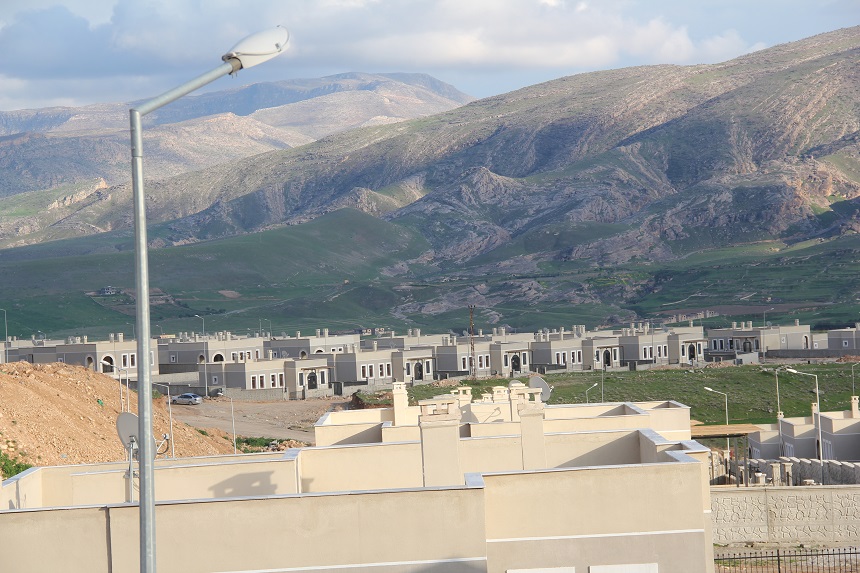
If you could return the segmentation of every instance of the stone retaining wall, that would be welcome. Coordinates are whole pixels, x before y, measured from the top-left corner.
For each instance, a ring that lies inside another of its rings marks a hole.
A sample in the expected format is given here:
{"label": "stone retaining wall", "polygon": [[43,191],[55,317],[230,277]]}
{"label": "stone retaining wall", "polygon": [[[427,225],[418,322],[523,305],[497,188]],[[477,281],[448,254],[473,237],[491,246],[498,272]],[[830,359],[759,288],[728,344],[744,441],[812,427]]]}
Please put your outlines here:
{"label": "stone retaining wall", "polygon": [[807,486],[803,487],[723,487],[711,489],[713,540],[715,544],[770,543],[784,544],[857,542],[860,537],[860,486]]}

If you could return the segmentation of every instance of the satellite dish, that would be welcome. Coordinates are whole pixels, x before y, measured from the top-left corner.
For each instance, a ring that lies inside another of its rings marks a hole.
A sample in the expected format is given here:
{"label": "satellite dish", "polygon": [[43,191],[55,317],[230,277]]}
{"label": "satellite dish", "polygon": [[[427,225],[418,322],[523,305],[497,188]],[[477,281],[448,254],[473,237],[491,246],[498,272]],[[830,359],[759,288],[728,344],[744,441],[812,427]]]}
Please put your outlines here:
{"label": "satellite dish", "polygon": [[766,324],[767,327],[771,327],[772,326],[772,322],[771,321],[767,321]]}
{"label": "satellite dish", "polygon": [[138,415],[128,412],[123,412],[118,417],[116,423],[117,431],[119,438],[126,450],[132,448],[136,450],[139,443],[138,428]]}
{"label": "satellite dish", "polygon": [[[138,434],[139,423],[137,415],[130,412],[123,412],[118,416],[116,424],[118,436],[126,451],[131,450],[133,458],[137,458],[141,440]],[[157,445],[154,436],[152,438],[152,445],[153,459],[157,450]]]}
{"label": "satellite dish", "polygon": [[541,399],[544,403],[548,402],[553,387],[548,385],[542,377],[538,376],[531,376],[529,379],[529,388],[541,388]]}

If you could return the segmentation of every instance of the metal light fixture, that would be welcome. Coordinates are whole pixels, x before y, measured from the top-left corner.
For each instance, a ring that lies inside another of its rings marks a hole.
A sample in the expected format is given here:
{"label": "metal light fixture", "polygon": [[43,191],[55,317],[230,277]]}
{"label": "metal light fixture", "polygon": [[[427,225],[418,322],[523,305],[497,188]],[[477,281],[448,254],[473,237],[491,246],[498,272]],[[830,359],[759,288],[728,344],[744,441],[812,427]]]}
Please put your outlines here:
{"label": "metal light fixture", "polygon": [[151,394],[150,322],[149,297],[148,257],[145,203],[143,188],[143,161],[141,117],[146,115],[221,77],[264,62],[278,55],[286,48],[289,38],[287,30],[279,26],[273,29],[254,34],[242,40],[222,57],[223,64],[130,110],[130,129],[132,164],[132,180],[134,211],[136,290],[136,322],[138,358],[138,386],[140,454],[140,572],[151,573],[155,572],[155,532],[154,487]]}
{"label": "metal light fixture", "polygon": [[816,410],[816,415],[813,419],[816,427],[817,437],[817,455],[819,460],[823,460],[822,451],[822,436],[820,419],[822,406],[820,400],[818,380],[818,376],[810,373],[801,372],[791,368],[785,368],[786,372],[813,377],[815,380],[815,391],[817,407]]}

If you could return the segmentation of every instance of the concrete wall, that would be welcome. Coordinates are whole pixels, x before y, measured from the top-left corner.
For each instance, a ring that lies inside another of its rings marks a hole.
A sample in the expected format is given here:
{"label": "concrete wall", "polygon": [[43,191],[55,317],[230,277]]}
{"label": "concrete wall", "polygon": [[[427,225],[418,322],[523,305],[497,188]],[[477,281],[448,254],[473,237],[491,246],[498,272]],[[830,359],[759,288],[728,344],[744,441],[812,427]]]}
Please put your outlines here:
{"label": "concrete wall", "polygon": [[586,573],[591,566],[639,563],[658,563],[660,573],[692,573],[712,571],[713,563],[708,561],[701,495],[699,463],[554,470],[529,474],[485,475],[488,571],[500,572],[515,568],[573,567]]}
{"label": "concrete wall", "polygon": [[397,443],[332,447],[318,447],[302,448],[299,463],[299,468],[301,479],[300,491],[304,493],[399,488],[414,488],[423,486],[421,447],[421,443]]}
{"label": "concrete wall", "polygon": [[[417,573],[432,564],[434,573],[485,571],[483,491],[466,488],[454,491],[429,490],[306,497],[293,496],[184,504],[159,503],[156,508],[157,568],[162,573],[197,573],[217,571],[280,570],[327,571],[368,567],[383,573]],[[137,508],[130,505],[51,511],[17,511],[4,514],[0,520],[0,537],[3,541],[3,570],[18,573],[53,571],[72,573],[129,573],[139,571]]]}
{"label": "concrete wall", "polygon": [[856,543],[860,529],[860,486],[813,486],[801,487],[712,488],[711,496],[714,544],[738,544],[751,542],[770,543]]}

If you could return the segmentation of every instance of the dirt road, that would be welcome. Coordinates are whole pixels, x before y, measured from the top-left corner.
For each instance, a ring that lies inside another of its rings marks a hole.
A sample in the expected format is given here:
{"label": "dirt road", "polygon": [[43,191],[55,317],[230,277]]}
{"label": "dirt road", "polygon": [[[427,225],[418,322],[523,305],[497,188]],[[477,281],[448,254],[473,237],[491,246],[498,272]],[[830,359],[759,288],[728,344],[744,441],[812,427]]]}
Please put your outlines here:
{"label": "dirt road", "polygon": [[291,439],[313,444],[313,425],[326,411],[343,409],[347,402],[342,398],[268,402],[232,401],[233,412],[231,417],[231,401],[225,397],[206,399],[203,404],[191,406],[181,405],[173,405],[172,409],[174,418],[197,428],[216,428],[231,434],[234,419],[236,435],[247,437],[264,437],[282,439]]}

